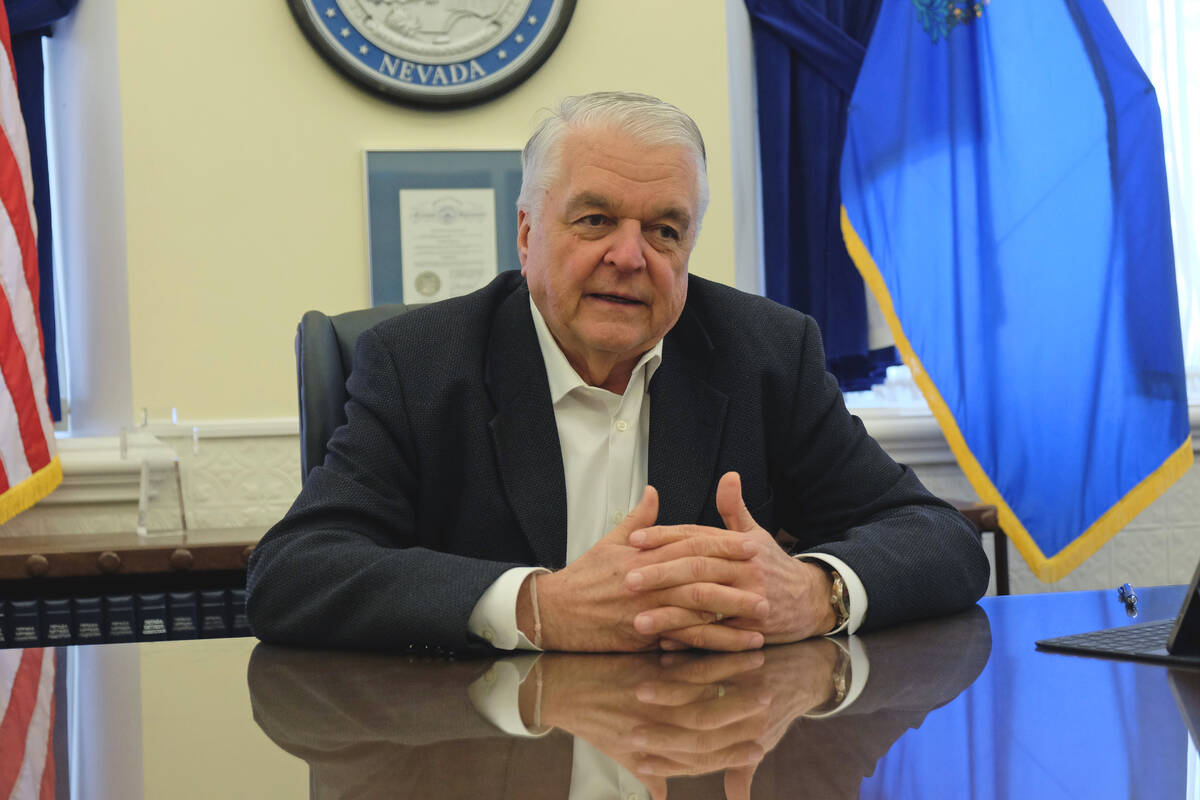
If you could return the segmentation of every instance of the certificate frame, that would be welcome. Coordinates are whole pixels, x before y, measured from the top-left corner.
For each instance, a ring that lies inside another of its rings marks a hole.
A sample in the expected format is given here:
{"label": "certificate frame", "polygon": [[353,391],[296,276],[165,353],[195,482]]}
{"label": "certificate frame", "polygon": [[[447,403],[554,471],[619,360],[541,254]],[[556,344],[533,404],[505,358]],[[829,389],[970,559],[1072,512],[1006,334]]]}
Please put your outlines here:
{"label": "certificate frame", "polygon": [[427,301],[417,297],[405,298],[400,194],[402,190],[448,190],[489,189],[493,191],[495,230],[495,261],[498,270],[519,268],[516,244],[517,222],[516,202],[521,182],[520,150],[366,150],[364,156],[368,250],[371,300],[372,306],[391,303],[419,304]]}

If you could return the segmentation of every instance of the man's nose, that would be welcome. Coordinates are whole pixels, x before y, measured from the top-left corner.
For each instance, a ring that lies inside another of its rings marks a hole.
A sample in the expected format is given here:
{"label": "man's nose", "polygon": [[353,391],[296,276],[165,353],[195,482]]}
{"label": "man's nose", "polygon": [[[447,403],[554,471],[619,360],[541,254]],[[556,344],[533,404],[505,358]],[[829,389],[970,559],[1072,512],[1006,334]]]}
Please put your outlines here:
{"label": "man's nose", "polygon": [[644,250],[646,243],[639,221],[633,220],[623,220],[617,226],[610,240],[610,246],[605,255],[605,262],[622,270],[637,270],[645,268],[646,264]]}

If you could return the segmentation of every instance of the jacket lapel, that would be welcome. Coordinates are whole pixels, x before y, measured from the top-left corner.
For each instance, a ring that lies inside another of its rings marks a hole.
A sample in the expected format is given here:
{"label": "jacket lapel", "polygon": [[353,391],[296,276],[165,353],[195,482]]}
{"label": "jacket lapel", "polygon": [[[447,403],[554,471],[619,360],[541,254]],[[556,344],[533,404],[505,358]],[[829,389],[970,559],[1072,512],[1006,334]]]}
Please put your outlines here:
{"label": "jacket lapel", "polygon": [[712,364],[712,344],[698,320],[685,308],[684,314],[665,338],[662,365],[652,378],[650,390],[651,403],[648,480],[659,492],[660,508],[658,522],[662,524],[694,523],[720,525],[715,509],[715,478],[716,462],[727,410],[728,396],[710,385],[707,380]]}
{"label": "jacket lapel", "polygon": [[565,480],[557,429],[545,370],[530,311],[528,290],[523,286],[503,301],[497,310],[489,343],[485,379],[497,411],[488,425],[501,479],[508,500],[539,564],[553,568],[564,567],[566,554],[567,518]]}

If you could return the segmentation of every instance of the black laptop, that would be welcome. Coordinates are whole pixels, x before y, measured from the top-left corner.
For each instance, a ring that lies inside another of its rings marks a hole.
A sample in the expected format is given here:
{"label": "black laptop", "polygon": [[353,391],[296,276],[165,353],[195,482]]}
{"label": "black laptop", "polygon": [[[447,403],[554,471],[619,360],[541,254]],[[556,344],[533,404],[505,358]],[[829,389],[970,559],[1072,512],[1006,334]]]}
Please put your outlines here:
{"label": "black laptop", "polygon": [[1200,564],[1198,566],[1176,618],[1135,624],[1037,641],[1037,649],[1093,656],[1151,661],[1176,665],[1200,666],[1200,599],[1197,594],[1200,589]]}

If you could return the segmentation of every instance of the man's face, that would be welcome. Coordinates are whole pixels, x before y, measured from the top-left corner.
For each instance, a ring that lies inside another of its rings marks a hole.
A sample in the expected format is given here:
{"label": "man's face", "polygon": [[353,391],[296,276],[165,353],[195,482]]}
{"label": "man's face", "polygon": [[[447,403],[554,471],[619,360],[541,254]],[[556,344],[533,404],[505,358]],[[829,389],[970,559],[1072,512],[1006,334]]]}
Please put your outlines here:
{"label": "man's face", "polygon": [[622,390],[637,359],[660,340],[680,317],[686,296],[688,258],[694,245],[698,223],[698,178],[693,154],[682,145],[646,146],[621,133],[601,129],[568,132],[561,145],[559,178],[543,197],[535,216],[519,211],[518,252],[533,300],[571,364],[587,383]]}

